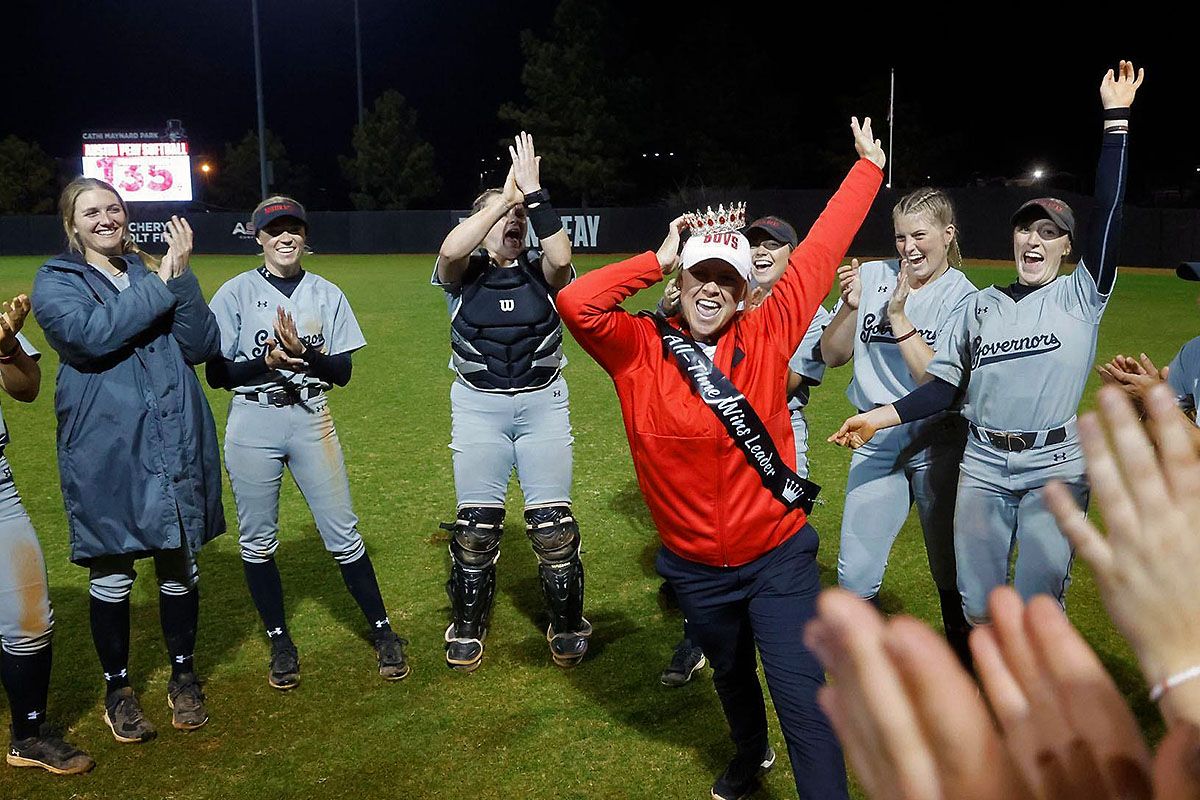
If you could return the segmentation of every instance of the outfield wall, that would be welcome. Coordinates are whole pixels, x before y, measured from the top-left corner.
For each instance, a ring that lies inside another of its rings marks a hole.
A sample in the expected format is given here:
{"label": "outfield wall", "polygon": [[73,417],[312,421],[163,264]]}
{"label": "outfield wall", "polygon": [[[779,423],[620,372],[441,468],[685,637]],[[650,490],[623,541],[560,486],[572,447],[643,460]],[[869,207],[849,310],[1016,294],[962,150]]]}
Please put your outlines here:
{"label": "outfield wall", "polygon": [[[311,212],[311,246],[318,252],[359,253],[435,253],[447,231],[467,212],[447,211]],[[1151,209],[1127,207],[1119,263],[1134,266],[1170,267],[1182,260],[1200,260],[1200,209]],[[657,248],[676,209],[663,207],[634,208],[559,209],[577,252],[612,253],[636,252]],[[949,190],[958,208],[963,254],[969,259],[1011,259],[1012,254],[1010,214],[1034,194],[1027,189],[998,187]],[[258,252],[246,214],[187,211],[199,253],[252,254]],[[0,255],[48,256],[64,248],[64,238],[57,216],[0,216]],[[748,191],[738,198],[747,200],[751,216],[772,213],[791,220],[802,232],[820,212],[828,198],[828,191]],[[883,189],[850,252],[876,255],[892,251],[891,207],[900,194]],[[140,243],[153,253],[166,250],[161,237],[165,221],[178,207],[133,206],[131,228]],[[1085,232],[1092,199],[1060,193],[1079,215],[1079,232]]]}

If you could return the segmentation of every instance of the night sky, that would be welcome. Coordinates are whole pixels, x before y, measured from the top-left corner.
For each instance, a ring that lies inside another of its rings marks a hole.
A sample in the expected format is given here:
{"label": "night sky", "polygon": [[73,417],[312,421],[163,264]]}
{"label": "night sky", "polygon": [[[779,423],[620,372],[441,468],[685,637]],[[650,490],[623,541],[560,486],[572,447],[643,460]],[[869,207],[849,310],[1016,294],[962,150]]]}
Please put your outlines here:
{"label": "night sky", "polygon": [[[931,181],[949,186],[1025,173],[1037,164],[1090,181],[1100,125],[1097,85],[1104,68],[1127,56],[1148,70],[1147,86],[1139,95],[1133,121],[1132,201],[1180,204],[1197,187],[1200,152],[1195,144],[1200,69],[1190,23],[1144,2],[1136,16],[1126,7],[1108,4],[1017,6],[843,4],[847,12],[815,11],[800,4],[670,4],[612,2],[603,37],[611,46],[613,74],[642,80],[646,123],[630,126],[628,149],[679,149],[681,160],[666,182],[713,182],[715,173],[694,155],[702,134],[754,188],[809,188],[830,182],[808,156],[822,148],[849,146],[845,119],[855,105],[878,120],[886,115],[888,69],[897,69],[897,155],[908,133],[922,140]],[[0,55],[5,78],[0,133],[37,141],[53,157],[76,157],[82,129],[160,127],[168,117],[184,121],[194,154],[217,156],[256,125],[250,0],[102,0],[35,3],[17,0],[6,12],[5,47]],[[398,89],[419,112],[421,133],[434,146],[444,189],[435,206],[460,205],[477,190],[479,158],[500,155],[499,139],[510,133],[496,116],[502,102],[522,102],[520,30],[546,35],[557,1],[361,0],[366,103],[386,89]],[[346,207],[346,189],[336,157],[348,153],[356,113],[352,0],[260,0],[267,126],[282,138],[292,160],[308,164],[315,178],[312,206]],[[630,196],[651,202],[664,185],[635,187]]]}

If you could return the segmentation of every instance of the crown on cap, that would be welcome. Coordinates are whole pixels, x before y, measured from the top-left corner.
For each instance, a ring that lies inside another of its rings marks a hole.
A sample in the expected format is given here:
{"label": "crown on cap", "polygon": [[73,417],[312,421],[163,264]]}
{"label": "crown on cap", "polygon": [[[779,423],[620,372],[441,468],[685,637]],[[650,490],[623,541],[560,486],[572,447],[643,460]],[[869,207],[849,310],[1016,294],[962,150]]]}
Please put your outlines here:
{"label": "crown on cap", "polygon": [[746,225],[746,205],[743,201],[732,205],[727,211],[722,203],[715,212],[709,205],[706,212],[696,211],[685,215],[685,221],[693,234],[728,233],[738,231]]}

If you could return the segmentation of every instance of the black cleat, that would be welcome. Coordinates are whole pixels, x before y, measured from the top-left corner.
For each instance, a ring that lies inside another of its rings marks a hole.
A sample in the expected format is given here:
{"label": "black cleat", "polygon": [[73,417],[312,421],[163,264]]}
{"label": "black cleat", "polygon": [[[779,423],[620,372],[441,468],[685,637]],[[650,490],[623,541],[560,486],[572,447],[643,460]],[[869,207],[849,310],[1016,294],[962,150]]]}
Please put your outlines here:
{"label": "black cleat", "polygon": [[459,671],[470,672],[478,668],[481,664],[484,648],[483,642],[486,635],[486,630],[482,632],[479,638],[455,637],[455,624],[451,623],[444,635],[446,650],[446,661],[448,666]]}
{"label": "black cleat", "polygon": [[271,640],[271,652],[268,679],[270,686],[279,690],[284,691],[297,687],[300,681],[300,664],[296,647],[290,639],[281,636]]}
{"label": "black cleat", "polygon": [[675,648],[670,664],[661,673],[660,680],[663,685],[675,688],[686,685],[693,677],[696,672],[705,667],[707,662],[702,650],[698,647],[694,647],[688,639],[683,639]]}
{"label": "black cleat", "polygon": [[411,670],[406,660],[404,649],[408,642],[389,629],[376,637],[374,644],[377,653],[379,674],[385,679],[391,681],[398,681],[407,677]]}
{"label": "black cleat", "polygon": [[774,765],[776,757],[774,750],[768,745],[764,753],[750,759],[740,754],[736,755],[712,787],[711,794],[712,800],[740,800],[749,796],[760,787],[760,777]]}
{"label": "black cleat", "polygon": [[41,735],[20,740],[14,740],[10,743],[6,758],[7,763],[14,767],[32,767],[39,768],[58,775],[82,774],[91,770],[95,765],[94,760],[86,753],[60,737],[52,735]]}
{"label": "black cleat", "polygon": [[548,627],[546,636],[554,663],[561,667],[568,668],[576,665],[581,662],[588,649],[588,639],[592,633],[592,625],[583,617],[579,630],[556,633],[552,625]]}
{"label": "black cleat", "polygon": [[132,688],[128,686],[107,694],[103,718],[110,728],[116,740],[122,743],[139,743],[151,740],[157,735],[155,728],[146,718],[135,693]]}
{"label": "black cleat", "polygon": [[204,704],[206,698],[201,689],[197,676],[193,673],[185,673],[177,680],[173,679],[168,682],[168,704],[173,713],[172,725],[177,729],[187,731],[198,729],[208,722],[209,717]]}

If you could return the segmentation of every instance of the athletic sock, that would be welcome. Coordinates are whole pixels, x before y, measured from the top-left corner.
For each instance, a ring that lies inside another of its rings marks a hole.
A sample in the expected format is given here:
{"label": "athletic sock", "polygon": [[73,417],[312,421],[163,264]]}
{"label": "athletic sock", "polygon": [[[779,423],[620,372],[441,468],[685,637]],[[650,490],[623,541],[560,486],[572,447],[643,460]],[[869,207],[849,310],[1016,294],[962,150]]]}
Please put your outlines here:
{"label": "athletic sock", "polygon": [[198,586],[182,594],[170,594],[159,591],[160,621],[171,662],[172,680],[179,680],[182,675],[194,672],[193,659],[197,632],[199,601]]}
{"label": "athletic sock", "polygon": [[45,720],[51,668],[51,645],[47,645],[33,654],[17,655],[5,652],[0,657],[0,679],[8,696],[12,720],[12,739],[19,740],[39,736],[40,727]]}
{"label": "athletic sock", "polygon": [[107,694],[130,685],[127,669],[130,645],[130,602],[128,597],[118,602],[108,602],[90,595],[90,620],[93,639],[105,677]]}
{"label": "athletic sock", "polygon": [[290,638],[285,619],[283,592],[280,574],[276,563],[273,557],[263,562],[252,562],[243,560],[244,574],[252,600],[262,620],[269,638],[273,641],[280,637]]}
{"label": "athletic sock", "polygon": [[351,562],[339,564],[343,578],[350,593],[359,606],[371,627],[373,636],[377,637],[380,634],[391,630],[390,624],[382,598],[376,575],[366,550],[360,557]]}

